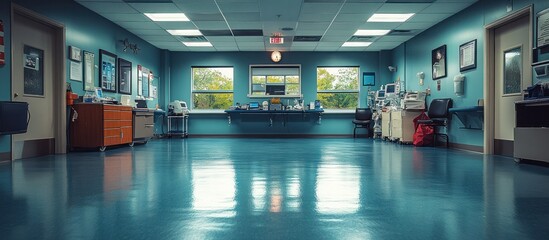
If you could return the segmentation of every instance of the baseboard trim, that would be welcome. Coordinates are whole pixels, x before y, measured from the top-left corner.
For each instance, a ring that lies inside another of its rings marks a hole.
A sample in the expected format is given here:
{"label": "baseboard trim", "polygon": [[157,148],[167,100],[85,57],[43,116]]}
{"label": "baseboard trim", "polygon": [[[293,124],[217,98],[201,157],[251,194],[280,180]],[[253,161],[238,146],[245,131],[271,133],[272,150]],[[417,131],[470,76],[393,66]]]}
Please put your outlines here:
{"label": "baseboard trim", "polygon": [[191,138],[351,138],[354,136],[351,134],[189,134],[188,137]]}
{"label": "baseboard trim", "polygon": [[11,152],[3,152],[5,153],[0,153],[0,163],[9,162],[11,161]]}
{"label": "baseboard trim", "polygon": [[500,155],[509,157],[513,157],[514,155],[514,141],[510,140],[508,140],[494,139],[494,154],[496,155]]}
{"label": "baseboard trim", "polygon": [[[465,144],[455,143],[450,142],[449,144],[449,148],[461,150],[463,150],[481,153],[484,153],[483,146],[478,146]],[[437,146],[445,147],[445,143],[443,142],[437,142]]]}

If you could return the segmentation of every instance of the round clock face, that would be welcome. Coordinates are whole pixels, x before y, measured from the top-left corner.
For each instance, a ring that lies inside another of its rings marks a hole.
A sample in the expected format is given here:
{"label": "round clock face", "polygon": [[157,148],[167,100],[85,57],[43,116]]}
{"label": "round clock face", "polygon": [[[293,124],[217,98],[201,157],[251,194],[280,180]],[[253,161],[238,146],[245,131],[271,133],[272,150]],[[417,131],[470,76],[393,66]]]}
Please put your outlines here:
{"label": "round clock face", "polygon": [[273,62],[279,62],[281,59],[281,53],[278,51],[274,51],[273,53],[272,51],[271,58]]}

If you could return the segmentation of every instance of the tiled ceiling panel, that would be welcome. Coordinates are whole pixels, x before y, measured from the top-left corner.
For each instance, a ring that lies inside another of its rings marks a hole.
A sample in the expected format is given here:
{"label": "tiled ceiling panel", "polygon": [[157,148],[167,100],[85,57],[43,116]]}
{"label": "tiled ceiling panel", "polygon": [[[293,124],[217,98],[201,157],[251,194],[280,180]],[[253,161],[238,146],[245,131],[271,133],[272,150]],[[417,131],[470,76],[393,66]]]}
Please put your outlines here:
{"label": "tiled ceiling panel", "polygon": [[[390,50],[438,23],[477,2],[476,0],[275,0],[113,0],[77,0],[75,1],[160,48],[172,51],[262,51],[275,49],[287,51],[369,51]],[[170,35],[166,30],[200,30],[204,35],[201,41],[210,41],[214,47],[186,47],[179,40],[183,37]],[[366,22],[375,13],[416,13],[405,23],[376,22]],[[190,21],[184,22],[153,22],[142,13],[185,13]],[[358,29],[363,30],[387,29],[392,31],[388,36],[351,38]],[[373,42],[369,47],[342,47],[343,43],[351,39],[368,40]],[[284,45],[271,45],[268,37],[279,33],[284,39]],[[319,42],[294,41],[294,36],[316,36]],[[396,32],[403,30],[413,30],[410,32]]]}

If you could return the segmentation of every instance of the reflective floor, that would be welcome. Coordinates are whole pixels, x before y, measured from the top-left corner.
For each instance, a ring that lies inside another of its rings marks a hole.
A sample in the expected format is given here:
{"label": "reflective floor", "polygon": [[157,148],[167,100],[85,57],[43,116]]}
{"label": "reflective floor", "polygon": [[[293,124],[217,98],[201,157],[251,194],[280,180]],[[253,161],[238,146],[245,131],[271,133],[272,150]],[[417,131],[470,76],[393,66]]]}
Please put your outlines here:
{"label": "reflective floor", "polygon": [[23,160],[0,166],[0,239],[546,239],[549,233],[549,168],[530,164],[516,165],[512,159],[439,148],[417,148],[367,139],[190,139],[155,139],[147,144],[108,150],[104,152],[87,152]]}

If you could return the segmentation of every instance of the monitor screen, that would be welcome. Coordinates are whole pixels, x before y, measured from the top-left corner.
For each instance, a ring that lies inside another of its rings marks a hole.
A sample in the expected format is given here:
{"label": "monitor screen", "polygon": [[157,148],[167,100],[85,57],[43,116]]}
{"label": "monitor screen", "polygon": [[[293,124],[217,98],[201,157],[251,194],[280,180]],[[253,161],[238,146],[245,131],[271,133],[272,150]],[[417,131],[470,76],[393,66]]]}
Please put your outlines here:
{"label": "monitor screen", "polygon": [[387,84],[385,88],[385,92],[388,94],[392,94],[396,93],[396,85],[394,84]]}
{"label": "monitor screen", "polygon": [[259,102],[250,102],[249,104],[249,108],[251,109],[255,109],[259,108]]}
{"label": "monitor screen", "polygon": [[363,72],[363,86],[375,86],[375,73],[373,72]]}
{"label": "monitor screen", "polygon": [[266,95],[285,95],[285,85],[266,85]]}
{"label": "monitor screen", "polygon": [[381,90],[377,91],[377,93],[376,98],[380,99],[385,98],[385,91]]}
{"label": "monitor screen", "polygon": [[95,92],[97,97],[99,98],[103,98],[103,96],[102,89],[100,88],[95,88]]}

